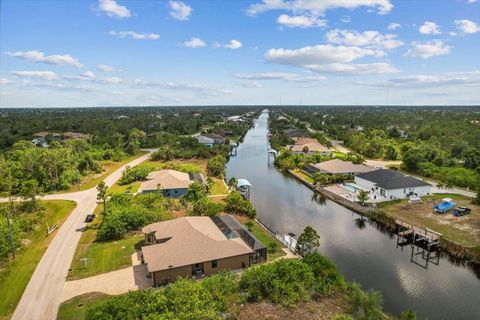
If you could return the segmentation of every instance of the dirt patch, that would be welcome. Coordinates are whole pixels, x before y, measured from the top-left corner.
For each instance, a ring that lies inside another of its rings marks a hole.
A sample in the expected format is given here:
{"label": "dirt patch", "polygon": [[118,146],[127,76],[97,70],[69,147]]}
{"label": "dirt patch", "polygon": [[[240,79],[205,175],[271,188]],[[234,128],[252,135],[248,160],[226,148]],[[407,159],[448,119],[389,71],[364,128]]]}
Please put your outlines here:
{"label": "dirt patch", "polygon": [[[450,195],[436,195],[423,198],[423,203],[419,204],[408,204],[406,201],[381,208],[381,210],[392,216],[396,217],[406,222],[413,224],[418,227],[426,227],[441,233],[447,238],[455,242],[468,246],[480,245],[480,206],[472,204],[470,198]],[[448,197],[452,198],[456,202],[457,206],[463,206],[471,208],[472,212],[468,215],[461,217],[453,216],[452,211],[442,214],[436,213],[432,210],[434,205],[441,202],[443,197]]]}
{"label": "dirt patch", "polygon": [[342,297],[331,297],[327,298],[323,298],[318,301],[313,301],[301,303],[292,308],[283,307],[277,304],[273,304],[268,302],[250,303],[234,307],[234,312],[238,315],[237,320],[244,320],[258,319],[277,320],[289,319],[304,320],[326,320],[332,319],[334,315],[344,313],[345,308]]}

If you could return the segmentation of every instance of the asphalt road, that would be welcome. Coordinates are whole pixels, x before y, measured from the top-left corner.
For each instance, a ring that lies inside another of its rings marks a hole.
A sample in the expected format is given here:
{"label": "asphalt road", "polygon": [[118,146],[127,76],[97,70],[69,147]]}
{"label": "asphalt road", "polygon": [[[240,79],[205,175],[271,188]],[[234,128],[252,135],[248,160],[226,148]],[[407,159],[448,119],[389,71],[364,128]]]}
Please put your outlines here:
{"label": "asphalt road", "polygon": [[[12,317],[13,320],[43,320],[56,319],[58,310],[62,297],[68,272],[78,243],[81,236],[82,230],[85,226],[84,220],[86,215],[93,212],[97,205],[97,193],[96,188],[83,191],[70,193],[46,195],[41,199],[50,200],[70,200],[75,201],[77,205],[65,222],[60,228],[36,268],[32,276]],[[148,149],[149,153],[142,156],[132,161],[118,169],[110,175],[104,180],[107,186],[111,186],[120,178],[127,165],[132,167],[146,160],[154,150]]]}

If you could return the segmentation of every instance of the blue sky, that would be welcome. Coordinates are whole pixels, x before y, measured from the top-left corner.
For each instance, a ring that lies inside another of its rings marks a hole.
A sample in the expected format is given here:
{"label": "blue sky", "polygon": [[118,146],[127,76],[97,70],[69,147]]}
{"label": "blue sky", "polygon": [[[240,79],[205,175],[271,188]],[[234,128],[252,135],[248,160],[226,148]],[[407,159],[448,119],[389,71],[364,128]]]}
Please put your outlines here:
{"label": "blue sky", "polygon": [[0,107],[44,106],[167,105],[245,104],[480,104],[480,0],[273,0],[233,1],[187,0],[183,1],[61,0],[1,0],[0,32]]}

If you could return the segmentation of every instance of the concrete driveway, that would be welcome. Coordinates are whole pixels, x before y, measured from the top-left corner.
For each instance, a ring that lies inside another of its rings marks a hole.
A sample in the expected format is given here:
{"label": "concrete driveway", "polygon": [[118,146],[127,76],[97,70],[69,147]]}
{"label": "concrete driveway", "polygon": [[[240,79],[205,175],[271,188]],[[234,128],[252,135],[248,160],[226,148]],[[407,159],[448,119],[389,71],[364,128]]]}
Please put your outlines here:
{"label": "concrete driveway", "polygon": [[132,266],[130,267],[110,272],[78,280],[70,281],[66,281],[61,302],[62,302],[83,294],[94,292],[99,292],[111,295],[117,295],[140,289],[148,288],[153,286],[153,282],[151,278],[147,278],[147,272],[146,265],[141,263],[138,258],[138,253],[134,253],[132,256]]}
{"label": "concrete driveway", "polygon": [[[13,320],[18,320],[31,319],[35,320],[46,319],[56,319],[58,308],[61,303],[66,279],[76,247],[81,236],[81,232],[85,226],[84,220],[86,215],[92,213],[97,205],[96,200],[96,188],[83,191],[70,193],[46,195],[41,199],[50,200],[73,200],[78,204],[55,235],[55,237],[46,251],[36,268],[32,276],[12,317]],[[132,167],[148,159],[153,150],[149,148],[148,153],[132,161],[118,169],[110,175],[104,180],[107,186],[112,186],[121,176],[127,166]]]}

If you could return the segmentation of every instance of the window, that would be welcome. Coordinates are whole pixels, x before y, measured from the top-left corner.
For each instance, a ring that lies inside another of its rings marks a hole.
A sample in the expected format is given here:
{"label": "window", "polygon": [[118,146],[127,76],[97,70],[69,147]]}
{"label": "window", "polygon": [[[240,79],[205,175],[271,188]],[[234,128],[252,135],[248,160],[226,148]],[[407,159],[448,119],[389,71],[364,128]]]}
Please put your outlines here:
{"label": "window", "polygon": [[212,260],[211,264],[212,262],[212,268],[217,268],[217,260]]}

